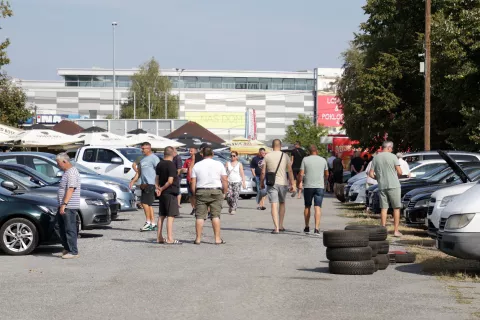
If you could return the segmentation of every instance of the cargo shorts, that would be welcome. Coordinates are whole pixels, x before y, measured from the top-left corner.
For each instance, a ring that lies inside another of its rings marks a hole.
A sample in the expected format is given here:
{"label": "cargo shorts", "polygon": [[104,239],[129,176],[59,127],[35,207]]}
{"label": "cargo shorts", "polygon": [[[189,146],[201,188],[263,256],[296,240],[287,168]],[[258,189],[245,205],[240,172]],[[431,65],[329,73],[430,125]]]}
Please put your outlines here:
{"label": "cargo shorts", "polygon": [[401,198],[401,188],[394,188],[390,189],[387,189],[379,190],[380,204],[380,208],[383,209],[390,209],[388,208],[398,209],[402,207]]}
{"label": "cargo shorts", "polygon": [[220,218],[221,214],[222,206],[224,199],[224,195],[222,190],[216,189],[197,189],[196,194],[196,219],[207,219],[208,213],[208,207],[210,207],[210,213],[212,218]]}

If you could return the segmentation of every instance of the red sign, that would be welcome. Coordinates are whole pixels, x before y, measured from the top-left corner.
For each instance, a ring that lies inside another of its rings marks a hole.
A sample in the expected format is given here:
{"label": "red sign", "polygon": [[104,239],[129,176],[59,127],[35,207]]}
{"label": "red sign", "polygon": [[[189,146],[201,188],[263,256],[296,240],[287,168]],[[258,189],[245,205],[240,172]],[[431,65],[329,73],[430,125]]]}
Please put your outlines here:
{"label": "red sign", "polygon": [[339,104],[338,105],[338,100],[336,96],[321,95],[317,97],[317,122],[322,125],[326,127],[342,127],[343,113]]}
{"label": "red sign", "polygon": [[333,140],[333,150],[337,155],[341,155],[341,159],[347,158],[353,155],[354,151],[352,147],[352,143],[353,144],[359,143],[357,141],[353,141],[346,137],[334,137]]}

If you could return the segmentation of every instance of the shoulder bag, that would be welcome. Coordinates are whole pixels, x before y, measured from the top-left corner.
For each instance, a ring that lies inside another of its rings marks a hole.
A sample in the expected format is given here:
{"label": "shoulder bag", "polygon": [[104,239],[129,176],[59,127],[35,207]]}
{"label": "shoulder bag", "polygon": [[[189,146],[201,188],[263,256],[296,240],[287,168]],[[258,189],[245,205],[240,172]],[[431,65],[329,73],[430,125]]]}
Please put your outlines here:
{"label": "shoulder bag", "polygon": [[275,172],[267,172],[266,175],[266,185],[269,186],[274,186],[275,184],[276,175],[279,169],[280,165],[282,162],[283,157],[284,153],[282,151],[282,154],[280,160],[278,164]]}

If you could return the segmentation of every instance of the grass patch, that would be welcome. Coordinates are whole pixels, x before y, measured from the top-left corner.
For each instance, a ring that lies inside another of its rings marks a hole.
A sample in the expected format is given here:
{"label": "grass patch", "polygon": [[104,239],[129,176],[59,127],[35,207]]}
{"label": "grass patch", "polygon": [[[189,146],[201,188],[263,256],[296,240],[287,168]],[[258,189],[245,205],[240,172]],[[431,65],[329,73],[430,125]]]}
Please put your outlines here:
{"label": "grass patch", "polygon": [[422,267],[423,271],[439,277],[441,279],[447,281],[458,281],[475,282],[480,283],[480,262],[477,261],[460,259],[449,256],[434,248],[425,248],[417,246],[411,246],[408,251],[416,254],[416,263],[419,263]]}
{"label": "grass patch", "polygon": [[379,219],[371,218],[363,218],[353,221],[349,222],[348,225],[380,225],[380,221]]}
{"label": "grass patch", "polygon": [[476,318],[479,318],[480,320],[480,312],[474,312],[473,314],[472,312],[472,316]]}

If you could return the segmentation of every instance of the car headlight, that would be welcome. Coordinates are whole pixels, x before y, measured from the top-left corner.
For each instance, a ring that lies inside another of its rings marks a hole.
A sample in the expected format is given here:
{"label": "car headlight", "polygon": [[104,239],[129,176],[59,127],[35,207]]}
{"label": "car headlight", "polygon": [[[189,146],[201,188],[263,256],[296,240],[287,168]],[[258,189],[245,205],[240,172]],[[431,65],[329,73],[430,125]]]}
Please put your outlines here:
{"label": "car headlight", "polygon": [[107,201],[116,199],[115,198],[115,193],[104,193],[102,194],[104,198]]}
{"label": "car headlight", "polygon": [[85,200],[88,205],[102,206],[106,205],[105,202],[100,199],[87,199]]}
{"label": "car headlight", "polygon": [[420,201],[416,202],[415,207],[416,208],[428,207],[430,200],[431,199],[425,199],[423,200],[418,200]]}
{"label": "car headlight", "polygon": [[463,214],[453,215],[448,218],[446,224],[445,228],[448,229],[460,229],[466,227],[471,221],[474,217],[475,215],[474,213],[470,213],[468,214]]}
{"label": "car headlight", "polygon": [[110,181],[103,181],[107,186],[111,186],[119,189],[123,192],[130,192],[130,188],[129,190],[128,186],[118,183]]}
{"label": "car headlight", "polygon": [[57,212],[58,209],[55,207],[51,207],[39,205],[38,207],[43,211],[46,213],[51,214],[49,215],[55,216]]}
{"label": "car headlight", "polygon": [[440,207],[442,208],[447,206],[449,203],[453,201],[453,199],[458,195],[450,195],[452,196],[447,196],[443,198],[439,206]]}

